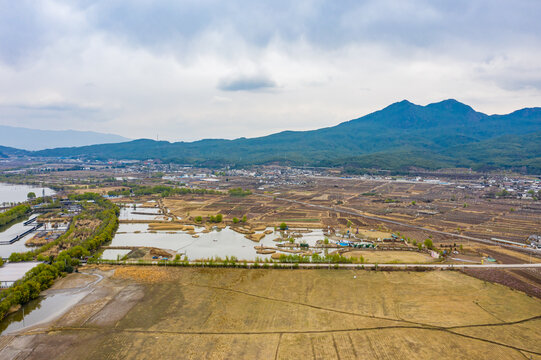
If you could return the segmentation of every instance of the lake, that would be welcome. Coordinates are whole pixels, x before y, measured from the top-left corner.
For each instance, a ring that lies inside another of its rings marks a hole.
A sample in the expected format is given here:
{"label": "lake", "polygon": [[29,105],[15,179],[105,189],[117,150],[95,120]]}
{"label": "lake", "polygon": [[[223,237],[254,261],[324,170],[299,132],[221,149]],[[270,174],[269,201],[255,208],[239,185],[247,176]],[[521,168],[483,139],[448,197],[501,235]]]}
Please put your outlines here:
{"label": "lake", "polygon": [[5,203],[20,202],[27,200],[27,195],[29,192],[33,192],[39,197],[43,195],[43,191],[47,197],[53,195],[57,192],[51,189],[32,185],[24,185],[14,184],[0,183],[0,205]]}

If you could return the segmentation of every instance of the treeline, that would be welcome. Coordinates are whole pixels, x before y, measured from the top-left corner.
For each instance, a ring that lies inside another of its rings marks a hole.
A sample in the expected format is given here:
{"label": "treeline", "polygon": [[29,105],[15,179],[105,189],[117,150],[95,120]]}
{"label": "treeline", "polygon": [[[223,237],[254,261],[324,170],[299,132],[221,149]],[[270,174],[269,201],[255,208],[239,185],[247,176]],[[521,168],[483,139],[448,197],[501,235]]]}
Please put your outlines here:
{"label": "treeline", "polygon": [[222,194],[222,192],[216,190],[202,189],[195,189],[182,187],[178,188],[164,185],[147,186],[137,185],[130,185],[128,189],[108,191],[108,196],[121,196],[119,195],[128,196],[132,195],[136,196],[149,195],[159,194],[163,197],[166,197],[174,195],[193,194]]}
{"label": "treeline", "polygon": [[[28,261],[36,259],[40,261],[49,261],[50,264],[41,264],[32,269],[20,280],[0,294],[0,318],[4,317],[11,307],[18,304],[22,305],[38,297],[41,291],[50,287],[56,278],[64,273],[72,272],[74,267],[78,265],[82,257],[91,255],[103,244],[111,241],[118,227],[118,220],[119,208],[111,202],[102,198],[99,194],[87,193],[80,195],[69,196],[73,200],[86,201],[90,200],[94,202],[83,203],[83,212],[74,218],[68,230],[56,240],[33,251],[11,254],[10,261]],[[75,230],[77,220],[86,217],[93,217],[101,220],[100,225],[90,234],[84,238],[69,238]],[[70,248],[63,250],[55,257],[51,254],[48,258],[42,254],[53,247],[63,243]],[[76,244],[73,240],[79,240]]]}
{"label": "treeline", "polygon": [[4,212],[0,213],[0,226],[3,226],[17,219],[26,215],[30,212],[31,212],[31,208],[29,205],[25,204],[21,204],[13,207],[8,210]]}

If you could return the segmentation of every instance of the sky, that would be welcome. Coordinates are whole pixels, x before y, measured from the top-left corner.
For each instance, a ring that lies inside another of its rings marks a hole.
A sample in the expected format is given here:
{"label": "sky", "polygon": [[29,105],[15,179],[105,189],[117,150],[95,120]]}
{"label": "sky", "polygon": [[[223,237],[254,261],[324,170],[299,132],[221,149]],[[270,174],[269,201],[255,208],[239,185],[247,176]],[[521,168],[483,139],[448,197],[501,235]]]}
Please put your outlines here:
{"label": "sky", "polygon": [[487,114],[502,114],[526,107],[541,106],[541,0],[375,0],[307,1],[121,0],[16,0],[0,0],[0,125],[54,130],[71,129],[113,133],[132,138],[150,138],[173,141],[191,141],[203,138],[223,138],[254,137],[284,130],[306,130],[330,126],[362,116],[404,99],[421,105],[453,98]]}

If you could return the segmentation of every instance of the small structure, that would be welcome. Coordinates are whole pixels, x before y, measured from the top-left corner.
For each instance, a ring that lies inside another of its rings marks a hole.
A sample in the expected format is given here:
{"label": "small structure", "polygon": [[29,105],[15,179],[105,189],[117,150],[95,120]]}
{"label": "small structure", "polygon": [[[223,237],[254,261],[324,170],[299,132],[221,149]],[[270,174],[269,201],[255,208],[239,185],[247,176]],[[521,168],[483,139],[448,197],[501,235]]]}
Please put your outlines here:
{"label": "small structure", "polygon": [[531,247],[539,249],[541,249],[541,235],[530,235],[527,240]]}

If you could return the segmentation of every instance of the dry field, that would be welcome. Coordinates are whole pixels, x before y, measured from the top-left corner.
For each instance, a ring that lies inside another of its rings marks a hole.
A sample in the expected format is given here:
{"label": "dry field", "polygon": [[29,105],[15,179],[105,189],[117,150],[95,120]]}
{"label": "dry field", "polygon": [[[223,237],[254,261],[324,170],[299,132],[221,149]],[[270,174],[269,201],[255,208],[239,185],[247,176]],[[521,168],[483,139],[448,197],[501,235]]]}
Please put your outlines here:
{"label": "dry field", "polygon": [[[392,181],[374,181],[355,179],[325,179],[317,178],[307,185],[297,187],[291,186],[277,189],[280,197],[319,205],[339,207],[387,219],[428,228],[489,239],[495,237],[516,241],[524,241],[529,235],[538,233],[541,228],[541,202],[537,201],[512,199],[492,199],[485,197],[485,190],[456,189],[456,185],[442,185],[427,183],[409,183]],[[354,219],[343,214],[330,213],[321,215],[322,223],[329,226],[344,227],[348,219],[352,221],[354,227],[371,228],[376,229],[380,227],[385,231],[399,232],[413,239],[422,240],[429,235],[433,235],[435,242],[459,242],[454,238],[436,235],[423,231],[362,218]],[[282,202],[282,206],[289,206],[289,211],[312,211],[316,210],[302,205],[286,204]]]}
{"label": "dry field", "polygon": [[366,263],[380,263],[378,264],[387,263],[428,263],[433,262],[436,260],[425,253],[410,251],[384,251],[362,250],[356,250],[343,253],[344,256],[349,257],[354,257],[358,258],[363,257]]}
{"label": "dry field", "polygon": [[[495,237],[516,241],[523,241],[530,235],[538,232],[541,227],[541,202],[513,199],[490,199],[485,197],[484,190],[457,189],[455,185],[440,185],[428,183],[413,183],[351,179],[334,179],[312,178],[306,183],[298,186],[290,185],[275,188],[277,199],[255,195],[243,197],[233,197],[226,195],[203,195],[189,194],[163,199],[163,206],[169,209],[171,213],[188,222],[196,216],[204,217],[221,213],[226,221],[246,215],[251,223],[275,226],[285,221],[290,227],[333,228],[337,230],[344,230],[349,220],[352,224],[352,229],[373,238],[375,233],[369,230],[377,230],[379,235],[397,231],[413,240],[422,241],[432,234],[435,243],[461,242],[455,238],[378,221],[280,200],[279,197],[318,205],[336,207],[403,223],[459,234],[488,239]],[[255,180],[246,178],[242,184],[246,187],[253,188],[257,185]]]}
{"label": "dry field", "polygon": [[[508,359],[541,358],[541,301],[500,285],[482,281],[456,272],[439,271],[418,273],[335,270],[263,270],[194,268],[102,267],[87,270],[105,275],[105,279],[97,284],[93,292],[54,322],[15,336],[0,336],[0,358],[51,359],[178,359],[293,359],[304,358],[327,359],[420,359],[443,358]],[[66,288],[70,283],[69,278],[61,284]]]}

